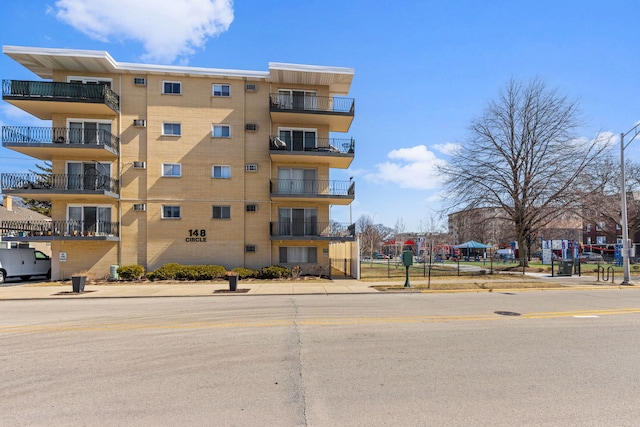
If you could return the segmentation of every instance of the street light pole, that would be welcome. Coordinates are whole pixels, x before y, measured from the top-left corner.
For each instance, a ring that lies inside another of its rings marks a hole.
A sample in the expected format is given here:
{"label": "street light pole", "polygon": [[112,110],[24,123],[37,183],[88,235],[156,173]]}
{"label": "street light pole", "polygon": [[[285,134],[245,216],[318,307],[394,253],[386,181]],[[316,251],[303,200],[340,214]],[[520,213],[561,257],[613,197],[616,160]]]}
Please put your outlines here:
{"label": "street light pole", "polygon": [[[623,278],[622,284],[626,285],[630,284],[630,246],[628,228],[627,208],[626,187],[625,165],[624,152],[626,148],[640,133],[640,122],[626,133],[620,133],[621,169],[621,175],[620,179],[621,185],[621,211],[622,243]],[[625,145],[624,138],[631,134],[633,134],[629,141]]]}

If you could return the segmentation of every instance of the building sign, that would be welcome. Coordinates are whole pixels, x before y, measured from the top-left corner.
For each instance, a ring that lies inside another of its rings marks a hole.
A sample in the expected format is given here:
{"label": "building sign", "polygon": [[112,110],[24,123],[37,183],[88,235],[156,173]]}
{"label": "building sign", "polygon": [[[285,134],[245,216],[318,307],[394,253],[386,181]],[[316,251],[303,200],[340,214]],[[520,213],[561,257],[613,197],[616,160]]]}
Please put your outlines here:
{"label": "building sign", "polygon": [[190,229],[189,232],[189,236],[185,238],[185,242],[206,242],[206,230],[204,229]]}
{"label": "building sign", "polygon": [[62,262],[66,262],[67,260],[67,253],[65,252],[59,252],[59,261]]}

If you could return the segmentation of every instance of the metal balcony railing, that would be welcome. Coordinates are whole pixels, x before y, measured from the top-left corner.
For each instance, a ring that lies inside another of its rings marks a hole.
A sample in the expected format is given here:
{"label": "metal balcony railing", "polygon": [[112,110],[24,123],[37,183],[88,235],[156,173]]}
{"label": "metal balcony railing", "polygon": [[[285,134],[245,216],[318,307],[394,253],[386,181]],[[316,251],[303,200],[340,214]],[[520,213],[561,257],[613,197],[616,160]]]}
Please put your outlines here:
{"label": "metal balcony railing", "polygon": [[290,138],[282,138],[278,136],[270,136],[270,150],[289,151],[308,151],[317,152],[340,153],[354,153],[355,147],[355,140],[352,138],[315,138],[307,141],[301,140],[300,141],[296,140],[291,141]]}
{"label": "metal balcony railing", "polygon": [[276,93],[270,94],[270,111],[277,111],[308,112],[321,112],[337,114],[354,115],[355,102],[353,98],[340,97],[316,96],[307,94],[303,95]]}
{"label": "metal balcony railing", "polygon": [[278,179],[270,181],[270,190],[271,194],[286,195],[307,195],[311,196],[315,195],[330,196],[353,196],[355,191],[355,183],[351,181],[323,180],[286,179],[285,179]]}
{"label": "metal balcony railing", "polygon": [[108,85],[100,84],[41,81],[3,80],[2,89],[3,98],[10,99],[21,99],[44,100],[98,103],[103,103],[115,112],[119,112],[119,97]]}
{"label": "metal balcony railing", "polygon": [[119,223],[108,221],[85,221],[65,220],[61,221],[55,220],[6,220],[0,222],[0,234],[9,237],[33,237],[48,236],[61,238],[88,237],[104,238],[105,237],[119,237]]}
{"label": "metal balcony railing", "polygon": [[327,222],[321,222],[310,220],[303,221],[287,220],[280,220],[282,221],[270,222],[270,228],[271,236],[276,237],[309,237],[332,238],[346,238],[355,236],[355,224],[338,223],[333,221]]}
{"label": "metal balcony railing", "polygon": [[45,175],[33,173],[4,173],[0,175],[0,186],[3,191],[20,190],[41,190],[44,192],[51,190],[62,190],[72,192],[109,192],[117,194],[119,191],[119,181],[103,174],[55,174]]}
{"label": "metal balcony railing", "polygon": [[111,149],[114,153],[118,154],[120,142],[118,137],[103,129],[52,128],[46,127],[8,126],[2,126],[2,141],[3,145],[16,144],[46,144],[85,145],[102,145]]}

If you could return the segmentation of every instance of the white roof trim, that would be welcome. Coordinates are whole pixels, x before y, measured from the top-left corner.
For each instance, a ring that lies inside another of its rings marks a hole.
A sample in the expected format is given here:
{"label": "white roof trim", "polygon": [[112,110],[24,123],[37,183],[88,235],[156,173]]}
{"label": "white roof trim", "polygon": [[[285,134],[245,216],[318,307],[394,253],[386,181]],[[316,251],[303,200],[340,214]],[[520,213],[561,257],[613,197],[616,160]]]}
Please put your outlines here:
{"label": "white roof trim", "polygon": [[355,69],[339,67],[281,63],[273,62],[269,63],[269,71],[253,71],[181,66],[116,62],[106,51],[10,46],[3,46],[2,52],[43,79],[52,79],[54,70],[64,70],[79,74],[84,72],[98,74],[150,74],[172,76],[184,76],[221,77],[270,81],[275,83],[320,86],[328,86],[330,91],[337,94],[345,94],[349,92]]}

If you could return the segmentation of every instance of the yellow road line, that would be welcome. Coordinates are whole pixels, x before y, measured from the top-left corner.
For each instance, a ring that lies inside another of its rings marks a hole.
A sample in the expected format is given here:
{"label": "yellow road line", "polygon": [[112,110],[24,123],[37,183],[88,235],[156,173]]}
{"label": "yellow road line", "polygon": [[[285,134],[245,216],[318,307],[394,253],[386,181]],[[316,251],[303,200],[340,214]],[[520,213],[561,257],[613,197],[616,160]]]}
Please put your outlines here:
{"label": "yellow road line", "polygon": [[640,308],[620,308],[613,309],[553,312],[525,313],[514,317],[498,315],[494,313],[464,316],[445,315],[439,316],[362,317],[338,318],[300,319],[294,321],[290,319],[276,319],[268,321],[203,321],[150,324],[146,323],[107,323],[80,325],[67,324],[57,325],[36,325],[0,326],[0,334],[25,333],[83,332],[98,331],[161,330],[171,330],[242,328],[281,327],[296,325],[301,326],[335,326],[416,323],[432,323],[470,321],[489,321],[526,318],[531,319],[545,319],[554,318],[614,315],[640,313]]}

